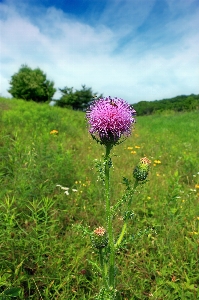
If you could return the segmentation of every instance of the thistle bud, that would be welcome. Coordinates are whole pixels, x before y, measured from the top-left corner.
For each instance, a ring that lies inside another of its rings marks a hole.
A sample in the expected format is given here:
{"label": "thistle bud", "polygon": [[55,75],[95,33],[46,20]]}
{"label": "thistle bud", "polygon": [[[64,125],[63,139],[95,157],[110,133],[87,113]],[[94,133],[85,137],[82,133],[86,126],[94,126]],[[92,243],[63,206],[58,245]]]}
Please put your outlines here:
{"label": "thistle bud", "polygon": [[135,168],[133,172],[133,177],[137,179],[139,181],[143,181],[147,178],[149,170],[149,166],[151,162],[148,158],[144,157],[145,158],[141,158],[139,163],[138,164]]}
{"label": "thistle bud", "polygon": [[98,249],[106,247],[108,243],[108,238],[106,230],[102,227],[99,227],[94,230],[92,235],[91,236],[91,240],[94,247]]}

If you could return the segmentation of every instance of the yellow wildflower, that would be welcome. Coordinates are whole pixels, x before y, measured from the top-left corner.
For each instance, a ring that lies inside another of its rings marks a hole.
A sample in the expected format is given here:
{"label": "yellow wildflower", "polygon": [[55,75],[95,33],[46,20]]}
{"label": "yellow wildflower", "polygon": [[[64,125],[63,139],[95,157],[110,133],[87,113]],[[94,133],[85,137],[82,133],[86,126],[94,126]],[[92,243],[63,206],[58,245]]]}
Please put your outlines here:
{"label": "yellow wildflower", "polygon": [[131,151],[132,154],[136,154],[136,151]]}
{"label": "yellow wildflower", "polygon": [[57,135],[58,134],[58,130],[53,130],[49,132],[51,133],[49,134],[52,134]]}
{"label": "yellow wildflower", "polygon": [[127,147],[128,150],[132,150],[134,148],[132,147]]}
{"label": "yellow wildflower", "polygon": [[161,161],[159,160],[154,160],[154,163],[157,164],[161,164]]}
{"label": "yellow wildflower", "polygon": [[136,149],[139,149],[141,147],[139,146],[135,146]]}
{"label": "yellow wildflower", "polygon": [[195,187],[197,189],[199,189],[199,184],[196,184]]}

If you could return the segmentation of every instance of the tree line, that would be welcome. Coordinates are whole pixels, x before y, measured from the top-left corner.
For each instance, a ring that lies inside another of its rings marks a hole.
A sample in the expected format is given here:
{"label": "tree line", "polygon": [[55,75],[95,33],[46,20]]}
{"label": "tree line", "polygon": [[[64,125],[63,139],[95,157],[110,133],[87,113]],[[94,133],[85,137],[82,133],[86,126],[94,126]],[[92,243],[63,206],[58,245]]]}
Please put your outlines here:
{"label": "tree line", "polygon": [[158,100],[152,101],[141,101],[135,104],[133,104],[134,109],[136,110],[137,114],[138,115],[142,116],[143,115],[150,115],[156,113],[160,113],[163,111],[167,111],[165,110],[172,111],[170,110],[177,112],[187,111],[198,110],[199,108],[199,95],[196,95],[193,94],[189,95],[182,95],[167,99]]}
{"label": "tree line", "polygon": [[[23,99],[27,101],[44,102],[50,103],[53,99],[56,89],[53,81],[48,80],[46,75],[40,68],[32,69],[25,64],[20,67],[19,71],[12,76],[10,82],[10,87],[8,91],[14,98],[18,98]],[[137,103],[133,104],[133,106],[137,113],[137,115],[148,115],[161,112],[166,110],[181,111],[189,111],[199,109],[199,95],[192,94],[188,96],[184,95],[174,97],[174,98],[151,101],[141,101]],[[56,106],[66,108],[70,108],[76,110],[80,110],[85,111],[89,104],[95,96],[95,99],[99,98],[103,96],[102,94],[94,93],[91,88],[86,87],[86,85],[82,85],[82,88],[79,90],[74,90],[73,87],[66,87],[57,89],[62,93],[60,99],[54,101]]]}
{"label": "tree line", "polygon": [[[8,91],[14,98],[19,98],[27,101],[44,102],[51,102],[56,91],[53,81],[48,80],[46,75],[40,68],[32,69],[26,65],[22,65],[17,73],[12,76],[9,83],[10,87]],[[73,87],[66,87],[57,89],[61,92],[61,97],[59,100],[55,100],[55,106],[57,106],[74,109],[75,110],[85,110],[94,97],[97,98],[102,97],[102,94],[98,96],[92,90],[92,88],[89,88],[82,84],[82,88],[79,90],[74,90]]]}

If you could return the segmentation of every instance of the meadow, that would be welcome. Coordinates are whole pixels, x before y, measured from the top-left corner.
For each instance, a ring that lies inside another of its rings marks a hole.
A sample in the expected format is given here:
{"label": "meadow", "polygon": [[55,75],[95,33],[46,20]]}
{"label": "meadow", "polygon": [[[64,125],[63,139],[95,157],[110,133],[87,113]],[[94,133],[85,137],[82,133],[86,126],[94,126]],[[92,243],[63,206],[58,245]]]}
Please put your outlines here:
{"label": "meadow", "polygon": [[[101,278],[89,261],[99,259],[91,245],[90,237],[77,228],[84,226],[92,230],[98,226],[105,226],[104,213],[104,191],[96,167],[103,158],[104,148],[93,140],[88,132],[84,113],[21,100],[0,98],[0,180],[1,184],[0,195],[0,299],[28,299],[41,300],[57,299],[62,300],[69,299],[92,300],[98,292]],[[176,113],[166,111],[160,114],[138,117],[131,136],[123,143],[113,149],[113,167],[111,171],[111,200],[113,204],[120,199],[125,191],[123,176],[133,181],[132,171],[141,157],[147,156],[151,161],[150,171],[147,182],[137,188],[132,205],[135,217],[129,222],[128,231],[116,258],[118,270],[117,287],[121,295],[121,299],[144,300],[151,299],[186,300],[199,299],[199,138],[198,134],[199,122],[199,111]],[[117,215],[114,221],[115,235],[119,231],[122,225],[121,215]]]}

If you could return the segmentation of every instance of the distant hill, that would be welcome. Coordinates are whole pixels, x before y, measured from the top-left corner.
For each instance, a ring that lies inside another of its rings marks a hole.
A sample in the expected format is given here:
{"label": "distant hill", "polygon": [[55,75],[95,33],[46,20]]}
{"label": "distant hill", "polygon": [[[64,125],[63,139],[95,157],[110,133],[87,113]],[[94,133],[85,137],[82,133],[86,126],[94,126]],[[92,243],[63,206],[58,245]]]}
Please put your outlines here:
{"label": "distant hill", "polygon": [[147,115],[148,115],[168,110],[176,111],[177,112],[184,111],[188,111],[199,110],[199,95],[192,94],[188,96],[185,95],[177,96],[173,98],[159,100],[151,101],[141,101],[137,103],[133,104],[133,106],[136,111],[138,116]]}

